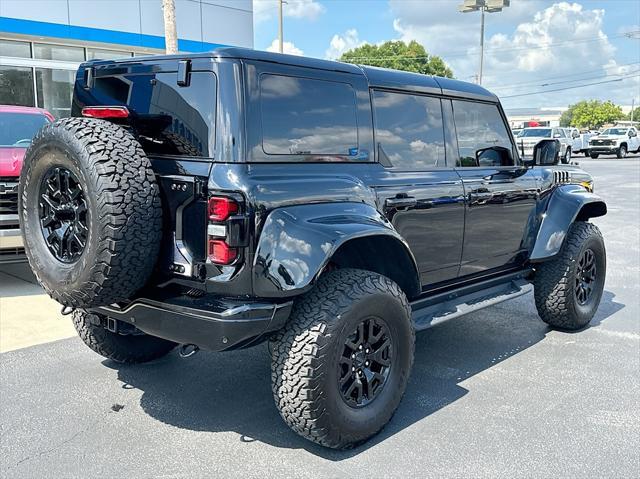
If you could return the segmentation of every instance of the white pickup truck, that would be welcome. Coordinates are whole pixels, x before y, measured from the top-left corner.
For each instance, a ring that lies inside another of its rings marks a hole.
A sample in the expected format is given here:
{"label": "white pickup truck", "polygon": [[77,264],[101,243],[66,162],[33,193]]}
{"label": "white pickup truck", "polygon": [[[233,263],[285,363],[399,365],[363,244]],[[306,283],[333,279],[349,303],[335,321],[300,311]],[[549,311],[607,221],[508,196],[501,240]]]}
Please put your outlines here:
{"label": "white pickup truck", "polygon": [[581,133],[577,128],[573,127],[565,128],[566,133],[571,142],[571,150],[573,154],[582,153],[586,156],[589,156],[588,147],[589,149],[589,140],[593,137],[595,133],[588,131]]}
{"label": "white pickup truck", "polygon": [[612,127],[606,129],[596,136],[592,137],[589,141],[589,154],[591,158],[598,158],[600,154],[614,154],[619,158],[625,158],[628,152],[640,153],[640,140],[636,127]]}
{"label": "white pickup truck", "polygon": [[523,157],[530,157],[536,144],[542,140],[547,139],[558,139],[561,144],[561,150],[560,155],[562,163],[566,164],[570,163],[572,152],[572,140],[567,134],[564,128],[556,127],[529,127],[523,129],[516,138],[517,147]]}

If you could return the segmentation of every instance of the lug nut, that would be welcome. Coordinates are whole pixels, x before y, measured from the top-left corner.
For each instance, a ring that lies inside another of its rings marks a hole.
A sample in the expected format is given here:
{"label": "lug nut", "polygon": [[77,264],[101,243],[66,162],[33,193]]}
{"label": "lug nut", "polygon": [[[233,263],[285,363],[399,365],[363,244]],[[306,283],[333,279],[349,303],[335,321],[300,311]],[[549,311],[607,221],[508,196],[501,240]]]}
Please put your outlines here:
{"label": "lug nut", "polygon": [[360,344],[359,349],[362,350],[363,348],[362,344],[361,346]]}
{"label": "lug nut", "polygon": [[355,371],[355,367],[352,367],[352,372]]}
{"label": "lug nut", "polygon": [[365,360],[365,366],[367,366],[368,367],[370,363],[369,363],[368,359],[366,362]]}
{"label": "lug nut", "polygon": [[371,351],[367,348],[365,351],[366,354],[367,352],[367,354]]}
{"label": "lug nut", "polygon": [[352,354],[351,357],[351,359],[355,359],[355,354]]}

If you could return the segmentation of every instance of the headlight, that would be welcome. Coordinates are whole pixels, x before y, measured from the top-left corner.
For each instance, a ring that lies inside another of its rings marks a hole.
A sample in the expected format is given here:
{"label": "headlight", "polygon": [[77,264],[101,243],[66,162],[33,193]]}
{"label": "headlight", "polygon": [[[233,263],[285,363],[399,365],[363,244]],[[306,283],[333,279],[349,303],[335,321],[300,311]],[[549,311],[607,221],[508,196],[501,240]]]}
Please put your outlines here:
{"label": "headlight", "polygon": [[593,192],[594,188],[594,184],[593,180],[589,181],[583,181],[579,184],[583,187],[588,191],[591,192]]}

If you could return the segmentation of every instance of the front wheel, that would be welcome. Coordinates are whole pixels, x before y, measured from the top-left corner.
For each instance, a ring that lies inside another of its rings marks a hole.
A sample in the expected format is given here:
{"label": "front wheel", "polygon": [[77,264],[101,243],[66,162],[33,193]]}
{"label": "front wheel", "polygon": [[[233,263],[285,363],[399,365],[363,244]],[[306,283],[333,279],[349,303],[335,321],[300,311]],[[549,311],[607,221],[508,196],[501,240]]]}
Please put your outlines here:
{"label": "front wheel", "polygon": [[590,153],[590,157],[593,159],[597,159],[599,156],[599,154],[597,153]]}
{"label": "front wheel", "polygon": [[314,442],[331,448],[342,449],[355,446],[379,432],[391,418],[399,404],[405,390],[413,361],[415,336],[409,304],[405,295],[396,283],[385,277],[372,272],[352,269],[335,270],[320,278],[314,289],[297,301],[288,324],[272,341],[272,385],[275,402],[285,422],[298,434]]}
{"label": "front wheel", "polygon": [[563,163],[565,164],[569,164],[570,163],[572,154],[571,149],[569,146],[566,151],[565,155],[563,159]]}
{"label": "front wheel", "polygon": [[621,145],[617,150],[616,154],[617,158],[621,159],[626,157],[627,155],[627,148],[625,145]]}
{"label": "front wheel", "polygon": [[554,328],[565,330],[577,330],[586,326],[592,319],[599,305],[602,296],[606,273],[606,253],[603,238],[597,226],[587,222],[576,222],[570,228],[560,252],[555,258],[539,265],[536,269],[534,283],[534,293],[537,310],[542,320]]}

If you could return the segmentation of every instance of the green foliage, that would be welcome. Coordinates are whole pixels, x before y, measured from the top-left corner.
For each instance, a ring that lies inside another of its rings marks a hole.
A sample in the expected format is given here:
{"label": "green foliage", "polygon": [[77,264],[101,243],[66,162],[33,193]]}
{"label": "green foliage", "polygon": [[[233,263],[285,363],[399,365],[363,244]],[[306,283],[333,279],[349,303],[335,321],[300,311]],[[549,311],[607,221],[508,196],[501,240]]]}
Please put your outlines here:
{"label": "green foliage", "polygon": [[[614,104],[610,101],[603,102],[598,100],[591,100],[587,101],[582,101],[570,106],[568,110],[563,115],[564,119],[569,118],[570,126],[581,128],[597,129],[608,123],[611,123],[624,117],[621,107]],[[563,119],[561,116],[561,126]]]}
{"label": "green foliage", "polygon": [[632,113],[632,112],[629,112],[628,117],[629,120],[636,121],[640,122],[640,107],[636,106],[634,110],[633,109],[633,118],[631,117]]}
{"label": "green foliage", "polygon": [[428,54],[423,46],[412,40],[408,45],[402,41],[388,41],[380,45],[374,45],[366,44],[346,52],[341,56],[340,61],[350,63],[382,67],[444,77],[453,78],[453,72],[440,57]]}

